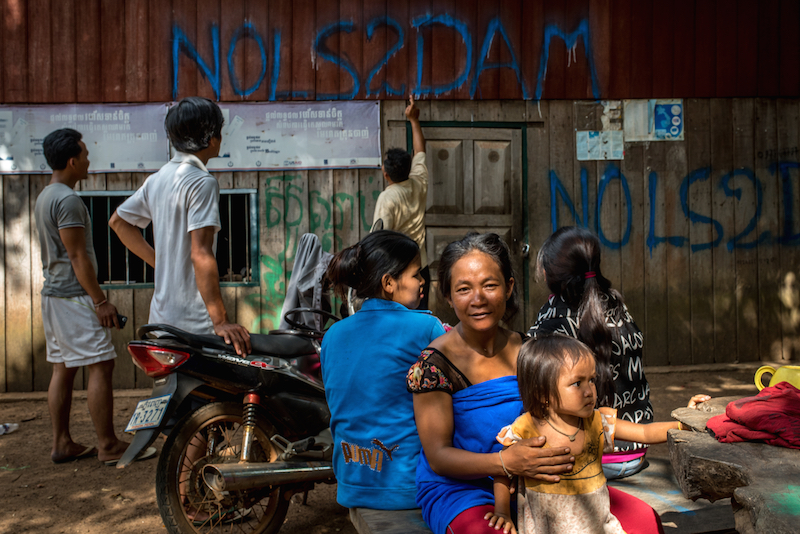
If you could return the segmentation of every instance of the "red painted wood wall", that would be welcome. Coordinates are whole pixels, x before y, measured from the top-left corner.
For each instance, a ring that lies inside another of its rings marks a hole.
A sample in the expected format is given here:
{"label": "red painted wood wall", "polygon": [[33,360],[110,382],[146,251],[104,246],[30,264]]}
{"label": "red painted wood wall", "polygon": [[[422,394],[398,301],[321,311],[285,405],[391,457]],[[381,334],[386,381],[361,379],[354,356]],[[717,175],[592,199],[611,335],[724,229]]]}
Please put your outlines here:
{"label": "red painted wood wall", "polygon": [[[608,99],[666,97],[794,97],[800,95],[800,4],[795,0],[499,0],[492,2],[473,0],[31,0],[1,0],[0,18],[3,22],[0,61],[0,103],[14,103],[166,101],[196,94],[222,100],[401,98],[397,93],[417,92],[428,98],[455,99]],[[518,64],[520,80],[511,66],[496,66]],[[175,66],[173,51],[176,42],[178,62]]]}

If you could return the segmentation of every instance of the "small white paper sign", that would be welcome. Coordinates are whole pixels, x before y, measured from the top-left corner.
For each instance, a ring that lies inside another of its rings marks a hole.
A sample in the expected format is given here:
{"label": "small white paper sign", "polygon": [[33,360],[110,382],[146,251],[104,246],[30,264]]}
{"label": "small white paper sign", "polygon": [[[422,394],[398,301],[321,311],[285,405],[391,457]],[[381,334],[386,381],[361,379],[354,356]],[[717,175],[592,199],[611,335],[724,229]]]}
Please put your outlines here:
{"label": "small white paper sign", "polygon": [[603,160],[622,160],[624,157],[624,143],[623,132],[618,130],[610,131],[576,131],[576,153],[578,161]]}

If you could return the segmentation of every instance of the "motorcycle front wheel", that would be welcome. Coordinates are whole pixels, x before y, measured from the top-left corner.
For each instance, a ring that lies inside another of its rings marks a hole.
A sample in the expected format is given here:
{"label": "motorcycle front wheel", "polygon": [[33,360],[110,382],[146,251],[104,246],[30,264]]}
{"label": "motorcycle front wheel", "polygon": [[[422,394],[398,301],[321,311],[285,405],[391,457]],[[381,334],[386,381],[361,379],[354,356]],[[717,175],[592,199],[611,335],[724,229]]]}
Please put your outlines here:
{"label": "motorcycle front wheel", "polygon": [[[241,491],[234,491],[217,497],[202,480],[202,467],[214,463],[238,463],[241,450],[243,433],[242,418],[243,405],[230,402],[218,402],[205,405],[182,420],[171,432],[163,448],[157,468],[156,487],[158,507],[167,530],[172,534],[199,533],[203,534],[220,533],[274,534],[281,528],[289,503],[280,486]],[[263,417],[258,417],[250,460],[257,462],[275,461],[277,453],[269,439],[276,431]]]}

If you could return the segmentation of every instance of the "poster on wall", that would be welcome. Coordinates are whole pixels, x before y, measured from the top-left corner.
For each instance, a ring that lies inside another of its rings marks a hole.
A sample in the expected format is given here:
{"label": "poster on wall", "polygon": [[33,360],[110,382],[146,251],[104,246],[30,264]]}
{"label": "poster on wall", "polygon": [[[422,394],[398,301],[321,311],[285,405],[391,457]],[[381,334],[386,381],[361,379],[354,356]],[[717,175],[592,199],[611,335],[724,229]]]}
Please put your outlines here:
{"label": "poster on wall", "polygon": [[607,131],[576,131],[576,153],[578,161],[603,160],[622,160],[624,157],[624,145],[623,132],[618,130],[611,130]]}
{"label": "poster on wall", "polygon": [[309,169],[344,167],[350,168],[379,167],[381,163],[380,142],[380,107],[377,101],[324,101],[316,102],[258,103],[219,103],[225,117],[220,156],[209,161],[207,166],[209,170],[265,170],[290,168]]}
{"label": "poster on wall", "polygon": [[624,100],[624,136],[626,142],[649,141],[682,141],[684,137],[684,125],[683,104],[681,99],[653,99],[649,100]]}
{"label": "poster on wall", "polygon": [[80,132],[89,151],[90,173],[145,171],[155,171],[169,160],[169,145],[163,125],[168,107],[163,103],[150,104],[71,104],[28,106],[0,106],[0,173],[22,174],[51,172],[43,153],[42,143],[47,134],[60,128],[71,128]]}

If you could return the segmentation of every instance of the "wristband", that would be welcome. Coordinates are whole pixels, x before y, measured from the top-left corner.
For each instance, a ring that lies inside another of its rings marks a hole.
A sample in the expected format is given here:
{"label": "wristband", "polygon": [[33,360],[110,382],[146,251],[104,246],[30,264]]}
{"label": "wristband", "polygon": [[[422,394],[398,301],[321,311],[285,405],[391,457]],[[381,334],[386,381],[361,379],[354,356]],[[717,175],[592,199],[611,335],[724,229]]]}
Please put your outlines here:
{"label": "wristband", "polygon": [[504,472],[509,479],[510,479],[514,478],[512,476],[507,469],[504,463],[502,456],[502,450],[498,452],[501,463],[502,468]]}
{"label": "wristband", "polygon": [[109,300],[105,299],[104,300],[96,304],[94,304],[95,309],[107,303],[108,301]]}

